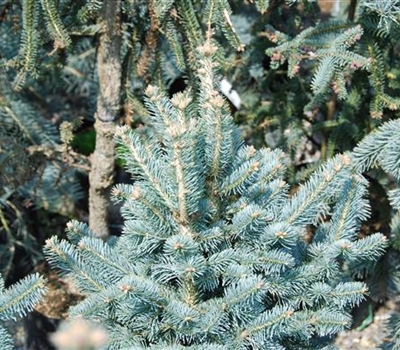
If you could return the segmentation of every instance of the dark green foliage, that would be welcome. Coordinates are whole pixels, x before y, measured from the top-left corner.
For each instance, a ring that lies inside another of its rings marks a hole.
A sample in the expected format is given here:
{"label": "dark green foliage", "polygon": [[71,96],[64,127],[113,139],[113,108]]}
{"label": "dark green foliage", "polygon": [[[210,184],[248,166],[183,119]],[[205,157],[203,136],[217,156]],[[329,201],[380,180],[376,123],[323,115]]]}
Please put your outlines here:
{"label": "dark green foliage", "polygon": [[339,155],[322,166],[291,197],[284,179],[287,160],[282,150],[258,150],[244,145],[223,100],[215,88],[216,81],[213,56],[217,48],[207,41],[197,55],[200,68],[197,72],[200,88],[197,94],[181,93],[170,100],[156,87],[148,87],[146,104],[150,112],[151,128],[135,132],[125,128],[119,129],[117,137],[120,153],[135,181],[135,185],[117,185],[114,190],[115,199],[123,203],[122,214],[125,220],[123,236],[104,242],[96,238],[85,225],[75,222],[68,224],[69,242],[54,237],[46,243],[45,252],[51,264],[73,279],[86,299],[70,310],[70,315],[79,315],[100,321],[108,328],[111,337],[108,349],[182,348],[211,349],[328,349],[335,334],[351,325],[350,309],[362,301],[367,291],[366,284],[353,280],[364,264],[371,265],[381,256],[386,245],[385,236],[374,234],[364,239],[356,239],[360,224],[369,216],[365,180],[352,169],[350,155]]}
{"label": "dark green foliage", "polygon": [[[61,54],[48,55],[47,48],[48,39],[46,29],[54,28],[52,39],[58,41],[58,50],[67,45],[67,38],[56,37],[56,33],[65,34],[65,29],[60,27],[60,14],[64,8],[64,2],[26,0],[21,2],[5,1],[0,3],[1,22],[0,27],[1,68],[0,73],[0,158],[1,165],[0,186],[0,249],[1,255],[0,268],[7,282],[11,282],[26,274],[43,257],[40,248],[47,236],[58,231],[54,226],[57,219],[62,226],[65,222],[62,216],[69,216],[75,213],[75,203],[82,198],[83,193],[76,177],[76,171],[71,165],[80,167],[84,161],[68,154],[66,144],[62,145],[58,131],[58,125],[63,121],[72,119],[80,112],[71,111],[67,104],[84,95],[84,79],[79,79],[79,92],[69,90],[69,97],[65,95],[65,84],[61,79],[77,73],[79,68],[84,67],[88,62],[81,57],[79,61],[80,67],[75,66],[77,61],[67,62],[64,70],[60,70]],[[82,45],[72,45],[78,54],[82,54]],[[70,24],[70,16],[64,16],[64,20]],[[36,74],[44,70],[48,74]],[[47,28],[42,21],[46,21]],[[38,77],[36,81],[31,77]],[[88,58],[87,53],[83,57]]]}
{"label": "dark green foliage", "polygon": [[[356,22],[336,22],[330,21],[302,30],[299,34],[292,38],[271,28],[267,28],[267,38],[277,45],[267,50],[267,54],[271,57],[272,67],[276,68],[287,60],[288,64],[288,76],[292,77],[300,72],[302,60],[313,60],[317,62],[311,85],[313,96],[306,109],[311,110],[319,107],[334,93],[339,100],[345,100],[348,94],[348,86],[354,85],[352,78],[357,70],[366,70],[369,74],[369,81],[373,89],[373,93],[371,102],[370,113],[373,118],[381,118],[384,109],[398,110],[400,104],[400,100],[387,94],[385,71],[387,70],[388,54],[391,59],[396,59],[391,51],[397,46],[396,35],[389,36],[388,28],[382,32],[382,21],[387,22],[387,16],[395,19],[396,11],[394,4],[392,8],[388,4],[375,6],[367,2],[361,2],[359,6],[359,16]],[[378,25],[373,26],[369,25],[376,17],[377,13],[380,20]],[[398,31],[397,21],[393,21],[390,27],[394,32]],[[382,35],[389,41],[390,50],[387,45],[383,46],[381,40]],[[382,5],[382,10],[376,9]],[[360,91],[364,96],[365,92]],[[357,73],[357,77],[362,75]]]}
{"label": "dark green foliage", "polygon": [[75,135],[75,136],[72,142],[71,141],[71,146],[75,149],[80,153],[88,156],[89,155],[93,152],[95,143],[95,135],[96,137],[94,130],[86,130],[88,131],[83,131]]}
{"label": "dark green foliage", "polygon": [[[45,236],[45,228],[49,223],[41,224],[39,236],[35,238],[35,232],[38,232],[40,224],[36,222],[40,210],[44,209],[48,212],[69,215],[74,209],[74,203],[82,197],[82,191],[75,178],[75,171],[70,169],[63,163],[58,160],[47,161],[42,153],[59,148],[56,126],[43,118],[40,113],[23,99],[17,100],[17,96],[11,92],[3,93],[3,99],[0,103],[0,162],[1,166],[0,183],[0,250],[1,254],[0,267],[4,278],[14,280],[20,273],[24,274],[43,256],[40,252],[41,237]],[[64,153],[58,149],[57,155]]]}

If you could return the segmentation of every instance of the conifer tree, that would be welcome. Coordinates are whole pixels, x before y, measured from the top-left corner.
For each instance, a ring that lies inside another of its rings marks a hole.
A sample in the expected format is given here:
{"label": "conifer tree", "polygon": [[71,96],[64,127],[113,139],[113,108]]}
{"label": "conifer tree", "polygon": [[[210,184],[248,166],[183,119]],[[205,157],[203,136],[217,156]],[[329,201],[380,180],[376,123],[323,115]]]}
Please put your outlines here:
{"label": "conifer tree", "polygon": [[45,253],[50,264],[71,277],[86,299],[70,309],[70,316],[80,316],[100,322],[108,329],[110,338],[107,349],[253,349],[331,349],[333,335],[351,325],[350,309],[362,301],[368,291],[365,284],[354,279],[355,274],[366,266],[373,265],[386,246],[386,237],[378,233],[359,240],[357,235],[361,222],[368,217],[369,208],[365,198],[366,180],[351,167],[351,154],[339,155],[324,164],[291,196],[284,177],[287,160],[281,150],[256,149],[243,143],[225,102],[216,89],[216,49],[209,35],[206,43],[197,49],[197,75],[199,90],[179,93],[169,100],[158,87],[148,86],[146,105],[150,113],[151,127],[132,131],[127,127],[117,129],[119,154],[135,181],[133,185],[117,185],[113,191],[115,199],[123,203],[122,212],[125,222],[122,236],[102,241],[84,224],[72,220],[67,227],[68,241],[53,237],[46,243]]}

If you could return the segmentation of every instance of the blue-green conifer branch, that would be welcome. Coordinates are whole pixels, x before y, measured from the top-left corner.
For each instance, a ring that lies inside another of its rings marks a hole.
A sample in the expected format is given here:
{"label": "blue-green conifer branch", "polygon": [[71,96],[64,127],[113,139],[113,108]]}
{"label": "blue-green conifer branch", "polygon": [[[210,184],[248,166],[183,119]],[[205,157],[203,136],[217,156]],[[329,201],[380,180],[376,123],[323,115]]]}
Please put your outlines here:
{"label": "blue-green conifer branch", "polygon": [[43,11],[46,17],[46,22],[48,31],[54,41],[54,46],[56,50],[60,48],[64,48],[68,46],[71,42],[71,40],[60,18],[59,13],[54,0],[39,0]]}
{"label": "blue-green conifer branch", "polygon": [[19,90],[23,85],[28,75],[35,75],[39,41],[38,25],[39,7],[39,3],[34,0],[24,0],[22,6],[22,14],[23,18],[22,22],[21,45],[19,55],[21,59],[20,65],[21,67],[13,83],[14,89]]}
{"label": "blue-green conifer branch", "polygon": [[[121,211],[125,221],[122,237],[104,242],[96,238],[85,225],[72,220],[67,228],[70,242],[53,238],[46,245],[45,252],[51,264],[75,280],[78,288],[87,298],[69,310],[71,314],[101,321],[109,330],[110,340],[107,349],[183,348],[202,349],[328,349],[333,335],[351,325],[350,309],[361,302],[367,292],[366,284],[352,280],[360,268],[360,262],[372,263],[382,254],[386,244],[385,237],[378,233],[363,239],[356,238],[361,222],[368,217],[369,208],[365,198],[366,181],[353,170],[351,155],[339,155],[322,166],[291,197],[284,179],[287,162],[285,154],[278,150],[260,150],[244,145],[222,98],[216,90],[217,79],[215,57],[216,46],[209,40],[197,50],[199,90],[196,94],[189,91],[177,94],[170,101],[158,88],[149,87],[146,91],[152,129],[133,131],[121,127],[117,133],[119,153],[135,180],[134,185],[117,185],[113,192],[116,200],[122,203]],[[311,225],[315,227],[316,233],[306,236]]]}
{"label": "blue-green conifer branch", "polygon": [[400,192],[398,188],[398,184],[400,181],[400,145],[399,141],[400,137],[400,120],[392,120],[385,123],[363,139],[353,151],[356,164],[361,171],[365,171],[377,166],[381,167],[384,171],[396,178],[397,186],[388,193],[390,201],[394,209],[400,210]]}
{"label": "blue-green conifer branch", "polygon": [[[26,277],[5,290],[3,278],[0,275],[0,320],[3,321],[14,319],[24,316],[29,312],[32,311],[34,306],[41,301],[46,291],[45,280],[37,274]],[[0,348],[6,350],[13,350],[13,343],[12,338],[4,327],[0,325]]]}
{"label": "blue-green conifer branch", "polygon": [[[353,151],[353,158],[355,162],[355,166],[361,171],[368,171],[374,168],[381,168],[390,176],[388,185],[389,189],[387,193],[389,201],[393,209],[392,218],[390,225],[391,232],[390,243],[393,248],[398,249],[399,230],[400,192],[399,186],[400,180],[400,120],[389,120],[373,131],[363,139]],[[383,345],[383,349],[397,349],[399,345],[399,335],[400,325],[398,313],[394,313],[390,318],[389,326],[390,340]],[[352,249],[352,254],[356,253],[374,254],[369,251],[377,242],[373,234],[365,239],[369,239],[362,244],[360,241]],[[356,258],[353,254],[351,263],[352,267],[363,266],[364,270],[370,268],[362,259]],[[393,268],[389,269],[392,278],[397,278],[397,265]],[[394,283],[396,289],[398,290],[397,283]],[[374,259],[379,259],[376,255]]]}

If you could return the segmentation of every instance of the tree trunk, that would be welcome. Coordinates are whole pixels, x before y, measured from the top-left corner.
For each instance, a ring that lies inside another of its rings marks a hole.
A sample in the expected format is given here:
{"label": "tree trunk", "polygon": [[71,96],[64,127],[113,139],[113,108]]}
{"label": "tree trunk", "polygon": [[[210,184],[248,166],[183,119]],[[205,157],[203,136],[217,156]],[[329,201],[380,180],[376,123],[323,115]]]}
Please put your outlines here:
{"label": "tree trunk", "polygon": [[97,56],[97,66],[99,81],[99,91],[97,103],[97,110],[95,116],[96,146],[91,158],[91,170],[89,176],[89,226],[99,237],[106,238],[109,234],[108,219],[109,189],[113,182],[114,173],[115,149],[113,138],[118,117],[120,113],[121,71],[121,59],[120,55],[121,43],[121,30],[120,26],[121,6],[120,0],[104,0],[100,22],[103,27],[102,34],[100,35]]}
{"label": "tree trunk", "polygon": [[355,17],[355,15],[357,7],[357,0],[351,0],[348,10],[348,20],[352,22],[354,21]]}

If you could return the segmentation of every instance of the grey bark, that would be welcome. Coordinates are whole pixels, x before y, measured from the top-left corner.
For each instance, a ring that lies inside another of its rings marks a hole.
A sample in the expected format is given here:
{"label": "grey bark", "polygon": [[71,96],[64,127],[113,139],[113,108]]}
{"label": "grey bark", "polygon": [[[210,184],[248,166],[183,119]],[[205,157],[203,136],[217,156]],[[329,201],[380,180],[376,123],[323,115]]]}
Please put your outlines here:
{"label": "grey bark", "polygon": [[121,4],[120,0],[104,0],[100,22],[103,27],[99,40],[99,44],[97,54],[97,66],[99,82],[99,92],[95,117],[96,144],[95,149],[91,157],[91,169],[89,175],[89,226],[99,237],[106,238],[109,234],[108,220],[109,192],[110,187],[113,183],[114,174],[115,152],[115,146],[113,140],[115,129],[121,108],[120,104],[121,82],[121,59],[120,55],[121,43]]}

